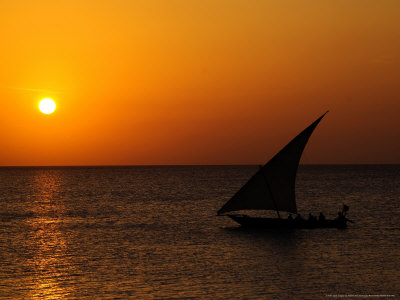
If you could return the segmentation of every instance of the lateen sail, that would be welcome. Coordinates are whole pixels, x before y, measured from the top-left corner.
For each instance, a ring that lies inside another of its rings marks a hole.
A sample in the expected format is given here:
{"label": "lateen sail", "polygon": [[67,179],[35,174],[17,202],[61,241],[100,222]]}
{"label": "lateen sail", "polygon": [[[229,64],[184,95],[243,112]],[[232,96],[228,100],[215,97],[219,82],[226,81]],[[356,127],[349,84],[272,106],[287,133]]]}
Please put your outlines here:
{"label": "lateen sail", "polygon": [[297,170],[302,153],[312,133],[318,124],[325,115],[325,113],[297,136],[290,142],[256,173],[250,179],[218,212],[218,215],[229,211],[248,210],[273,210],[297,213],[295,197],[295,182]]}

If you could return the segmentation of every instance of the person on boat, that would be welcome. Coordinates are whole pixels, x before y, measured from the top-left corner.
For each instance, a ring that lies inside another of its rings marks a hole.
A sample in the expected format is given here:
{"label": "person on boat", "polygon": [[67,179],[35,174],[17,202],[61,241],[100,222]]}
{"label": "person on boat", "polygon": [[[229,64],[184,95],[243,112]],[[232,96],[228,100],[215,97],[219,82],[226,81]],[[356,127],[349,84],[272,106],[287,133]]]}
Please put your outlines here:
{"label": "person on boat", "polygon": [[349,211],[349,206],[348,206],[344,204],[343,205],[342,212],[343,216],[346,216],[347,211]]}
{"label": "person on boat", "polygon": [[310,213],[309,212],[308,220],[309,222],[313,222],[317,220],[315,216],[314,216]]}
{"label": "person on boat", "polygon": [[325,221],[326,218],[325,217],[323,213],[321,212],[320,212],[318,220],[321,221]]}
{"label": "person on boat", "polygon": [[338,214],[337,218],[336,219],[336,220],[341,221],[345,220],[346,219],[342,211],[339,211]]}
{"label": "person on boat", "polygon": [[291,214],[289,214],[287,219],[290,221],[293,221],[293,218]]}
{"label": "person on boat", "polygon": [[303,221],[304,220],[301,215],[301,214],[298,213],[295,219],[297,221]]}

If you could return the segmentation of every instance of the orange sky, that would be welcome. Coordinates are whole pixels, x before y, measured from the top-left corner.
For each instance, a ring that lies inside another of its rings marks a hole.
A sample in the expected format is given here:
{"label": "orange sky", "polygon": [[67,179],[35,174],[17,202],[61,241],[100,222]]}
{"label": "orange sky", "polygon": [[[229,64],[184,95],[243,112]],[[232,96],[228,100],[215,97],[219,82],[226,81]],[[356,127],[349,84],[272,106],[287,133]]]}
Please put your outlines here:
{"label": "orange sky", "polygon": [[[328,109],[329,113],[316,130],[305,152],[302,163],[400,163],[400,1],[339,0],[335,1],[287,1],[183,0],[179,1],[81,0],[55,1],[1,0],[0,8],[0,165],[83,165],[148,164],[262,164],[298,133]],[[51,115],[41,114],[37,108],[39,99],[51,97],[57,102],[57,111]]]}

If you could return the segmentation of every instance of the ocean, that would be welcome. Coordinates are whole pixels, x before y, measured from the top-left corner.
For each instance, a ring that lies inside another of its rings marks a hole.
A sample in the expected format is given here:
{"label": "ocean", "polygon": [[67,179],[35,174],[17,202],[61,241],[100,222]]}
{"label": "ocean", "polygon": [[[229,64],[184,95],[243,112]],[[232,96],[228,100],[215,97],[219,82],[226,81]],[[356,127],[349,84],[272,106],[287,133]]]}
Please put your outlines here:
{"label": "ocean", "polygon": [[385,299],[400,298],[400,165],[302,165],[299,169],[296,185],[297,206],[300,213],[306,216],[310,212],[317,216],[321,210],[329,218],[334,218],[344,202],[351,208],[347,216],[355,222],[345,229],[256,230],[244,229],[227,217],[217,217],[216,212],[257,170],[259,166],[143,166],[119,167],[0,167],[0,299],[322,299],[371,297]]}

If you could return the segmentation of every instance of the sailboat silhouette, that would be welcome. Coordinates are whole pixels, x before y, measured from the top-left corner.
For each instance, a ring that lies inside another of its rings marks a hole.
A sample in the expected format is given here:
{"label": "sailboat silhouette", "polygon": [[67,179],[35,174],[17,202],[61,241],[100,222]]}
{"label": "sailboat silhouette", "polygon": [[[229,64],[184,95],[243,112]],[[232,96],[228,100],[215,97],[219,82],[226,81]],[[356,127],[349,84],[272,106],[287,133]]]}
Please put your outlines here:
{"label": "sailboat silhouette", "polygon": [[236,215],[228,214],[228,216],[243,226],[262,227],[282,227],[305,228],[331,227],[344,228],[347,226],[347,220],[345,214],[348,208],[339,214],[338,218],[331,220],[323,218],[318,219],[314,218],[307,220],[301,218],[291,219],[292,218],[285,219],[281,218],[279,211],[297,214],[297,210],[295,194],[295,181],[299,163],[304,149],[312,133],[327,112],[326,112],[299,134],[292,140],[268,162],[257,171],[248,181],[245,185],[241,187],[231,199],[223,205],[221,209],[218,211],[218,215],[223,215],[228,212],[244,210],[275,210],[279,218],[270,218],[252,217],[244,215]]}

